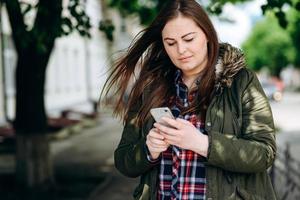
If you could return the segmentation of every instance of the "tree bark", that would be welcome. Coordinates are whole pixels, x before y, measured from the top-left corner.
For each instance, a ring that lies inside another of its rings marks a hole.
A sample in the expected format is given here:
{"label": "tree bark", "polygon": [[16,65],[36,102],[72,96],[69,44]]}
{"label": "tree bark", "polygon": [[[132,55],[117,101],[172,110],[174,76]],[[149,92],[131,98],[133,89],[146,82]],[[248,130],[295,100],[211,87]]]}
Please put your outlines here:
{"label": "tree bark", "polygon": [[44,95],[45,73],[47,61],[46,55],[36,55],[33,49],[29,47],[27,50],[23,50],[24,53],[19,54],[16,71],[16,115],[15,119],[14,126],[18,134],[46,133],[47,128],[46,112],[44,105]]}
{"label": "tree bark", "polygon": [[53,172],[52,161],[49,150],[49,143],[47,135],[43,134],[33,134],[31,135],[27,134],[25,135],[19,134],[15,137],[17,137],[17,148],[16,157],[17,161],[16,168],[16,174],[17,184],[20,188],[29,189],[51,185],[54,183]]}

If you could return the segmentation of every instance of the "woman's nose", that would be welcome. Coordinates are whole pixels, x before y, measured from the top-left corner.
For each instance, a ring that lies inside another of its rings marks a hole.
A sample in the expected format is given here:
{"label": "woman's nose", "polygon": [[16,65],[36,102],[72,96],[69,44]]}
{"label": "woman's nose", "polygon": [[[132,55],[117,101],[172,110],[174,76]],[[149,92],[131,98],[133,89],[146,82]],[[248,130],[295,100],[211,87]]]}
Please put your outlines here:
{"label": "woman's nose", "polygon": [[178,47],[177,47],[179,55],[180,54],[184,54],[186,50],[186,46],[182,43],[178,43]]}

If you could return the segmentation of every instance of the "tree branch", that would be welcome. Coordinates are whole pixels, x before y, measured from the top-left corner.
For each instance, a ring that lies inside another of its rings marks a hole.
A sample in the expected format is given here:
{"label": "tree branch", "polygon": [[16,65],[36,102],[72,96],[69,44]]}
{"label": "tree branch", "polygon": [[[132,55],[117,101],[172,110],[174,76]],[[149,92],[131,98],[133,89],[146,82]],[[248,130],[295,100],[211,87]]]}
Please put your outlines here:
{"label": "tree branch", "polygon": [[36,38],[37,49],[39,52],[44,51],[52,50],[53,49],[49,49],[53,44],[54,40],[60,35],[61,27],[61,23],[62,17],[61,19],[62,11],[62,0],[48,1],[50,0],[39,0],[37,13],[34,25],[31,31],[31,34],[33,34],[33,37]]}
{"label": "tree branch", "polygon": [[26,26],[24,22],[24,17],[21,11],[20,5],[18,1],[19,0],[1,0],[5,3],[7,10],[12,31],[13,38],[17,52],[20,52],[20,50],[25,43],[26,40],[24,40],[28,34],[28,32],[26,30]]}

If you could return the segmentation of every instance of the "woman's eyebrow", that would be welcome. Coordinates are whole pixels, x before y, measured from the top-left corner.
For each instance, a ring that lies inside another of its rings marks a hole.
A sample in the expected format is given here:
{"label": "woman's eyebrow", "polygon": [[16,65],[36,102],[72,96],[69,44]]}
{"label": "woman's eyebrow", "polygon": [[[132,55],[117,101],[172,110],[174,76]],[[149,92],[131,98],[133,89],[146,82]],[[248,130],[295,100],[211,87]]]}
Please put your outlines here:
{"label": "woman's eyebrow", "polygon": [[[180,37],[183,38],[189,35],[194,34],[197,32],[191,32],[186,34],[182,36]],[[167,37],[165,38],[163,39],[165,40],[176,40],[173,38]]]}
{"label": "woman's eyebrow", "polygon": [[188,33],[182,36],[181,38],[183,38],[189,35],[197,33],[195,32],[191,32],[189,33]]}

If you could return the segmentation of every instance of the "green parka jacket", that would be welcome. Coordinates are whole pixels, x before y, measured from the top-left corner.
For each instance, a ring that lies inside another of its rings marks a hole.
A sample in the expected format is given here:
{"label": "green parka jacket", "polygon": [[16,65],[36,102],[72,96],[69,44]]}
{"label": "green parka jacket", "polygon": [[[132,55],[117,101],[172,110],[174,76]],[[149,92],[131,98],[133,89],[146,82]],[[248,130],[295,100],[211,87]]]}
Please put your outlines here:
{"label": "green parka jacket", "polygon": [[[216,65],[216,89],[215,94],[207,110],[205,126],[208,133],[209,141],[208,157],[205,162],[206,166],[207,191],[206,196],[206,200],[231,200],[235,199],[252,200],[272,200],[276,198],[267,170],[274,162],[276,147],[273,119],[269,103],[257,78],[255,73],[245,68],[244,56],[239,50],[228,44],[220,44],[219,59]],[[134,199],[143,200],[154,200],[156,196],[156,191],[158,187],[158,175],[159,163],[154,164],[148,161],[146,155],[145,146],[146,136],[153,125],[153,120],[150,120],[141,128],[136,127],[130,119],[125,125],[120,143],[114,153],[115,165],[118,170],[127,177],[136,177],[140,176],[140,183],[133,193]],[[137,111],[134,107],[130,112],[130,118],[133,120]]]}

